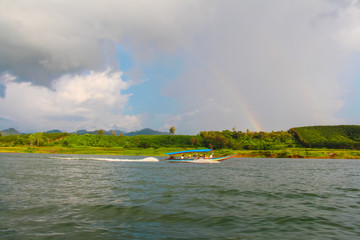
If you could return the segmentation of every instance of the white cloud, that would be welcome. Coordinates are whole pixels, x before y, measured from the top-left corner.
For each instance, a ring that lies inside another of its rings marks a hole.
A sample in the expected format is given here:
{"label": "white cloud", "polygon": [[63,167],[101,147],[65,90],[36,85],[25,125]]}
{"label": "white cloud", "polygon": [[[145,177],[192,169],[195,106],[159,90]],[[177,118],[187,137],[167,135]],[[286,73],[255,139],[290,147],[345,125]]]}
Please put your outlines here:
{"label": "white cloud", "polygon": [[122,72],[111,72],[110,69],[103,72],[91,72],[85,75],[66,75],[54,81],[52,90],[41,86],[35,86],[28,82],[23,82],[19,83],[12,81],[7,83],[6,97],[0,100],[0,112],[9,119],[16,119],[16,121],[7,124],[21,124],[18,128],[24,130],[28,130],[33,129],[41,131],[51,130],[55,128],[68,131],[74,131],[77,129],[110,129],[117,126],[122,129],[131,130],[137,129],[141,124],[139,116],[124,115],[123,112],[128,102],[130,95],[121,93],[128,88],[129,84],[121,79]]}
{"label": "white cloud", "polygon": [[104,72],[90,72],[90,74],[84,76],[82,75],[66,75],[53,82],[52,86],[56,91],[58,93],[58,97],[63,101],[65,100],[76,104],[91,103],[95,103],[99,101],[103,102],[109,105],[117,104],[121,108],[123,108],[128,99],[128,95],[119,96],[120,91],[129,88],[129,83],[122,81],[121,77],[122,73],[120,72],[111,73],[109,69]]}
{"label": "white cloud", "polygon": [[338,15],[337,24],[341,24],[340,28],[338,32],[337,38],[340,44],[341,44],[349,51],[360,51],[360,43],[359,45],[360,37],[360,6],[358,1],[351,0],[348,7],[343,9]]}

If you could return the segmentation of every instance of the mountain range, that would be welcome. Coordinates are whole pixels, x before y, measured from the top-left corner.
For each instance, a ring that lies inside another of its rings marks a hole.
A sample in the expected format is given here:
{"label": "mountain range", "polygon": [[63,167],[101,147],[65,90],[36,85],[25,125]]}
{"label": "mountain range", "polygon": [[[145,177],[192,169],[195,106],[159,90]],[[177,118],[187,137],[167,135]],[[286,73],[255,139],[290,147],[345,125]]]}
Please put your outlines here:
{"label": "mountain range", "polygon": [[[113,131],[117,137],[118,136],[119,136],[122,132],[124,136],[128,136],[145,135],[166,135],[170,133],[155,130],[148,128],[143,128],[145,129],[130,132],[126,132],[118,130],[103,130],[105,136],[106,135],[113,135]],[[0,132],[2,136],[12,135],[16,135],[27,134],[25,133],[21,133],[17,130],[13,128],[9,128],[1,131]],[[75,132],[79,135],[90,134],[98,134],[98,130],[93,131],[83,130],[78,130]],[[53,130],[48,131],[45,133],[61,133],[62,131],[55,129]]]}
{"label": "mountain range", "polygon": [[[113,135],[113,131],[117,137],[118,136],[119,136],[122,132],[124,136],[128,136],[145,135],[166,135],[170,133],[154,130],[149,128],[143,128],[145,129],[130,132],[126,132],[119,130],[107,130],[109,131],[103,130],[104,134],[105,135]],[[82,130],[78,130],[75,132],[79,135],[90,134],[98,134],[98,130],[92,131]]]}

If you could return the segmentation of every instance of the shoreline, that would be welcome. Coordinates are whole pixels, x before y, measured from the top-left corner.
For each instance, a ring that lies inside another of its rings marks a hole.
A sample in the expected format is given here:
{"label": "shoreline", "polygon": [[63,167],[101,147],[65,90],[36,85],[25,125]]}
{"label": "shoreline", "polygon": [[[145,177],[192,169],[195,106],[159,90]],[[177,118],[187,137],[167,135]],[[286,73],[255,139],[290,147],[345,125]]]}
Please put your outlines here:
{"label": "shoreline", "polygon": [[[217,156],[234,155],[235,158],[292,158],[321,159],[360,159],[360,150],[336,149],[319,149],[297,148],[290,148],[292,149],[274,150],[236,150],[226,149],[214,150],[214,155]],[[141,148],[125,149],[127,148],[85,147],[31,147],[24,146],[20,147],[0,147],[0,153],[30,153],[53,154],[71,154],[104,155],[135,156],[165,156],[165,153],[168,152],[184,150],[183,148],[160,148],[156,149],[150,148],[145,149]]]}

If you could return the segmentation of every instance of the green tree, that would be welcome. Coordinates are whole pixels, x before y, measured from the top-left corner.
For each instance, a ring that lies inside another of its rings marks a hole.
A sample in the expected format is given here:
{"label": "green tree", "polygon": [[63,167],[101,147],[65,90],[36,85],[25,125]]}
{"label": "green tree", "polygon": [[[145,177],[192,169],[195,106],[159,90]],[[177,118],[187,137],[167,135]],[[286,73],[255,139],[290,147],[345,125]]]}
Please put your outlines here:
{"label": "green tree", "polygon": [[36,145],[39,146],[40,146],[40,145],[42,141],[43,133],[41,132],[36,132],[38,133],[34,133],[35,138],[36,142]]}
{"label": "green tree", "polygon": [[101,136],[104,135],[104,131],[100,129],[100,130],[97,131],[97,134]]}
{"label": "green tree", "polygon": [[33,146],[34,142],[35,144],[36,138],[34,134],[30,134],[28,140],[29,138],[29,145],[32,146]]}
{"label": "green tree", "polygon": [[64,147],[69,147],[70,144],[69,143],[67,140],[64,140],[62,144]]}
{"label": "green tree", "polygon": [[140,140],[137,136],[135,139],[135,145],[138,147],[140,143]]}
{"label": "green tree", "polygon": [[173,126],[169,129],[170,134],[175,134],[176,128],[177,127]]}
{"label": "green tree", "polygon": [[139,145],[139,147],[144,148],[150,148],[151,146],[152,145],[148,142],[140,142]]}
{"label": "green tree", "polygon": [[191,139],[191,145],[194,145],[196,140],[195,139],[193,136]]}

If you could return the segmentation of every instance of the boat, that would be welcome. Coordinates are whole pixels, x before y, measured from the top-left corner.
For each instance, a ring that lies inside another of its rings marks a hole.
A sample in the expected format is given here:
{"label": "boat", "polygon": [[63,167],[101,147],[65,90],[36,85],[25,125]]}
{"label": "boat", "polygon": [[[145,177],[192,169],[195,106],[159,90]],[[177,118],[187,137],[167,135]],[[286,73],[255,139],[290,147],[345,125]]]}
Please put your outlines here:
{"label": "boat", "polygon": [[[232,157],[233,157],[233,155],[220,157],[212,157],[212,149],[197,149],[193,150],[189,150],[179,151],[175,152],[165,153],[165,155],[169,155],[169,157],[167,160],[168,162],[189,163],[218,163],[218,162],[226,160]],[[206,153],[210,153],[209,156],[206,156]]]}

